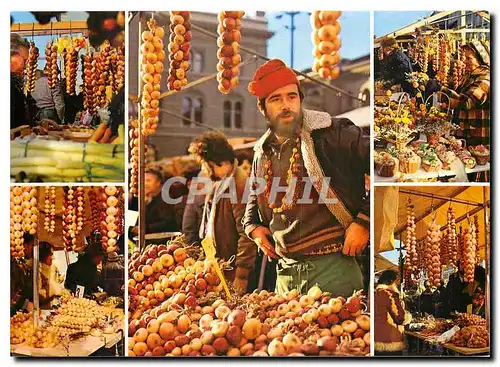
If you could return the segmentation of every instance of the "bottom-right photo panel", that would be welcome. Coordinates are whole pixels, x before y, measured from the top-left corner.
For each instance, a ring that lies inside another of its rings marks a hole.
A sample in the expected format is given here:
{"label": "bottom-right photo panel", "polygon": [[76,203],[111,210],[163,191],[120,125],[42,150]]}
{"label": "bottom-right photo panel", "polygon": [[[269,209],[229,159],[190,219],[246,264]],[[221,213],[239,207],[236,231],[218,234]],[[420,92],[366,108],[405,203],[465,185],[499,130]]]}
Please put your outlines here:
{"label": "bottom-right photo panel", "polygon": [[375,188],[374,251],[375,260],[374,315],[374,352],[376,356],[437,356],[490,356],[490,186],[380,186]]}

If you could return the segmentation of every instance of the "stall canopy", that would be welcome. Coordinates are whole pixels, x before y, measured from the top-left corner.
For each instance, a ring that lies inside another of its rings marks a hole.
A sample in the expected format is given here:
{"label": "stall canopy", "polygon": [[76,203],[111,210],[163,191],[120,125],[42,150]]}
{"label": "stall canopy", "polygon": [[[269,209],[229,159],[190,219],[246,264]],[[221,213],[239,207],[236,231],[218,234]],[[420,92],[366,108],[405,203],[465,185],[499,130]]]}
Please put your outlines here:
{"label": "stall canopy", "polygon": [[[489,210],[490,192],[489,187],[479,186],[471,186],[467,187],[461,186],[423,186],[418,187],[406,186],[395,188],[398,192],[398,199],[396,221],[390,226],[385,226],[385,231],[392,231],[396,239],[400,238],[404,244],[406,235],[407,205],[409,197],[414,205],[417,241],[424,239],[427,232],[427,226],[436,214],[436,222],[443,228],[447,223],[447,212],[450,204],[455,214],[458,228],[467,226],[467,212],[471,220],[478,215],[479,231],[479,243],[478,248],[480,260],[485,258],[485,210],[483,204],[487,204],[486,210]],[[384,187],[375,187],[376,202],[388,204],[388,200],[376,196],[380,195],[388,195]],[[383,209],[376,208],[375,223],[376,228],[384,227],[384,217],[380,215]],[[385,250],[394,250],[394,240],[391,247],[381,246]],[[391,234],[387,233],[383,236],[377,238],[390,238]],[[380,248],[380,244],[376,244],[376,248]]]}
{"label": "stall canopy", "polygon": [[375,271],[376,273],[387,270],[391,270],[398,271],[399,273],[399,268],[397,264],[395,264],[380,254],[376,254],[375,257]]}

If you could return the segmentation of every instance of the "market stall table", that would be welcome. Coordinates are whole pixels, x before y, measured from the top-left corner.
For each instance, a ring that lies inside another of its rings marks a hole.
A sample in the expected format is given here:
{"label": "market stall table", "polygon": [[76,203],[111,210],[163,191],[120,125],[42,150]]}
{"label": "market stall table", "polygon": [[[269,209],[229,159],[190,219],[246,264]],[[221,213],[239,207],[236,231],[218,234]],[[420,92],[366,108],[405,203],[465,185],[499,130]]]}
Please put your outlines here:
{"label": "market stall table", "polygon": [[67,349],[60,344],[52,348],[37,348],[28,346],[24,343],[11,346],[11,355],[41,357],[65,357],[69,356],[76,357],[85,357],[94,353],[98,350],[104,347],[106,348],[110,348],[119,342],[123,336],[123,332],[118,332],[116,333],[110,334],[99,337],[89,336],[73,341],[69,343],[69,348]]}
{"label": "market stall table", "polygon": [[[489,354],[490,350],[490,347],[482,348],[474,348],[460,347],[450,343],[446,343],[444,344],[438,344],[441,346],[454,352],[464,355],[476,355]],[[427,343],[428,336],[425,336],[417,332],[409,331],[405,330],[405,334],[419,339]]]}

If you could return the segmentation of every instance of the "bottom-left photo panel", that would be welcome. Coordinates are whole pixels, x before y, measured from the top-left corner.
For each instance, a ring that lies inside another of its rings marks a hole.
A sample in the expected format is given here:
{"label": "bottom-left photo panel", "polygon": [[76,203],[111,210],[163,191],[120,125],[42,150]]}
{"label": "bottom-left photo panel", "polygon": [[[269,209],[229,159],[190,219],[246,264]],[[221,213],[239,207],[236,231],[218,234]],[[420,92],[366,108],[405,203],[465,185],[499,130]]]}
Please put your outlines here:
{"label": "bottom-left photo panel", "polygon": [[11,356],[53,357],[120,356],[124,355],[124,233],[124,191],[122,186],[10,186],[10,247],[11,265],[10,320],[10,346]]}

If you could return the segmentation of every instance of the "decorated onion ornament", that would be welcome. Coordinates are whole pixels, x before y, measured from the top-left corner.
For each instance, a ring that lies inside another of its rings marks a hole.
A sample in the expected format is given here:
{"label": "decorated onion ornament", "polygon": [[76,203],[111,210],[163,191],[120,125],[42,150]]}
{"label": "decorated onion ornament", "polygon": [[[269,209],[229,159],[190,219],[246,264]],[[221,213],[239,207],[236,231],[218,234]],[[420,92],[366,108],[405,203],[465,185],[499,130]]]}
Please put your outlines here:
{"label": "decorated onion ornament", "polygon": [[441,239],[440,226],[436,223],[435,218],[431,221],[428,227],[426,242],[426,253],[428,278],[432,285],[439,288],[441,281],[441,272],[440,245]]}
{"label": "decorated onion ornament", "polygon": [[149,29],[141,33],[141,38],[142,42],[141,47],[141,69],[140,76],[143,82],[143,86],[141,104],[141,131],[144,136],[148,136],[155,133],[159,122],[160,90],[161,75],[163,71],[165,55],[163,43],[164,31],[163,27],[157,26],[156,21],[152,18],[147,24]]}
{"label": "decorated onion ornament", "polygon": [[56,199],[56,187],[52,186],[45,187],[45,204],[44,229],[49,233],[54,233],[55,229],[55,221]]}
{"label": "decorated onion ornament", "polygon": [[464,244],[462,256],[463,260],[464,274],[464,279],[466,283],[474,283],[474,275],[476,263],[476,253],[477,249],[476,234],[475,226],[472,220],[469,220],[468,226],[465,231],[464,236]]}
{"label": "decorated onion ornament", "polygon": [[139,153],[139,135],[138,120],[136,119],[130,122],[129,138],[130,154],[130,164],[131,168],[129,180],[129,191],[133,196],[137,196],[138,184],[138,175]]}
{"label": "decorated onion ornament", "polygon": [[242,18],[246,12],[242,11],[221,11],[218,15],[218,27],[217,31],[219,35],[217,42],[218,48],[217,57],[219,61],[217,65],[218,74],[217,77],[219,91],[224,94],[228,94],[232,89],[236,88],[239,82],[239,65],[242,60],[240,53]]}
{"label": "decorated onion ornament", "polygon": [[34,91],[36,79],[36,74],[38,65],[39,51],[32,40],[30,43],[28,59],[26,63],[26,67],[25,71],[26,77],[26,90],[31,93]]}
{"label": "decorated onion ornament", "polygon": [[317,73],[322,78],[330,80],[338,79],[340,73],[340,57],[339,50],[341,46],[341,41],[339,35],[341,28],[338,18],[342,15],[340,11],[315,11],[311,14],[312,36],[312,41],[314,46],[313,51],[314,60],[312,70]]}
{"label": "decorated onion ornament", "polygon": [[49,42],[46,47],[45,53],[46,57],[46,69],[48,81],[48,87],[51,89],[55,88],[57,83],[58,83],[59,75],[57,63],[57,57],[58,47],[56,42]]}
{"label": "decorated onion ornament", "polygon": [[11,255],[16,258],[24,257],[24,241],[23,234],[24,236],[23,226],[25,219],[23,215],[23,203],[25,202],[24,195],[24,188],[16,186],[11,188],[10,201],[10,241]]}
{"label": "decorated onion ornament", "polygon": [[169,66],[169,75],[167,81],[168,89],[178,91],[187,85],[187,75],[190,65],[190,42],[192,38],[191,30],[191,14],[187,11],[170,11],[170,33],[168,47],[170,65]]}
{"label": "decorated onion ornament", "polygon": [[116,246],[117,238],[121,233],[118,228],[121,228],[121,220],[122,218],[120,214],[121,211],[119,207],[123,198],[122,197],[122,189],[115,186],[106,186],[101,189],[101,195],[103,212],[101,218],[100,230],[102,234],[102,238],[101,243],[103,248],[108,252],[112,252],[117,250]]}

